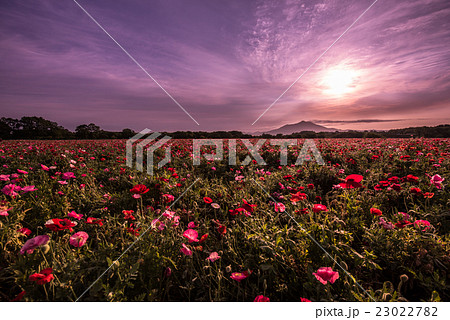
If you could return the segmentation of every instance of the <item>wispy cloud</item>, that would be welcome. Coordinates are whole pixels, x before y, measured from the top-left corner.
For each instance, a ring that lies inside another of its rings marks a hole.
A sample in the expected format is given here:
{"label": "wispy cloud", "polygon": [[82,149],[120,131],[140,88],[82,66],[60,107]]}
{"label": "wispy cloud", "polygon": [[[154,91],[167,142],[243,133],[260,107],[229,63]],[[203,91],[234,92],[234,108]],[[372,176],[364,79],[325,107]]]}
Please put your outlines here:
{"label": "wispy cloud", "polygon": [[[200,0],[151,2],[138,0],[96,1],[79,0],[92,14],[203,125],[199,128],[193,126],[175,104],[148,79],[145,74],[70,1],[26,0],[18,2],[1,2],[0,8],[0,103],[3,116],[40,115],[72,128],[79,123],[94,122],[108,129],[149,127],[155,130],[247,130],[250,123],[334,40],[371,2],[359,1],[248,1],[205,2]],[[258,131],[308,119],[333,119],[350,128],[407,125],[426,121],[411,119],[411,111],[418,118],[435,123],[436,119],[449,119],[450,77],[448,71],[450,56],[447,45],[450,41],[450,4],[444,0],[417,0],[398,2],[380,2],[306,75],[258,124]],[[353,70],[353,77],[348,85],[349,92],[338,96],[329,94],[329,72],[335,69]],[[358,119],[373,119],[384,122],[362,122]],[[395,121],[382,119],[406,119]]]}

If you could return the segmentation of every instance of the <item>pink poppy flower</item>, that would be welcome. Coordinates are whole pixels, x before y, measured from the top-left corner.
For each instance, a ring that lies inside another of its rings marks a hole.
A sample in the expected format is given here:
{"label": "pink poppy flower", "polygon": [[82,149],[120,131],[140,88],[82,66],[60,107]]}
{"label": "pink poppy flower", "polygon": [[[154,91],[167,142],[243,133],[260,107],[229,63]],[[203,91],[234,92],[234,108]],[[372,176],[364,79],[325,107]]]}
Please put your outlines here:
{"label": "pink poppy flower", "polygon": [[318,213],[324,211],[322,212],[326,212],[328,211],[326,206],[321,204],[314,204],[313,209],[312,209],[314,213]]}
{"label": "pink poppy flower", "polygon": [[173,195],[168,194],[164,194],[162,197],[165,202],[168,203],[174,201],[174,199],[175,199]]}
{"label": "pink poppy flower", "polygon": [[206,260],[210,260],[208,261],[213,262],[221,258],[218,254],[217,252],[212,252]]}
{"label": "pink poppy flower", "polygon": [[196,242],[198,242],[198,232],[196,230],[192,229],[187,229],[183,234],[183,236],[189,240],[189,243]]}
{"label": "pink poppy flower", "polygon": [[72,246],[76,247],[80,247],[84,245],[89,237],[89,236],[86,232],[82,231],[79,231],[71,236],[69,240],[69,242]]}
{"label": "pink poppy flower", "polygon": [[193,222],[189,222],[188,224],[188,228],[190,229],[192,229],[196,228],[195,222],[191,221]]}
{"label": "pink poppy flower", "polygon": [[440,176],[441,175],[436,174],[430,178],[430,183],[434,185],[439,189],[442,189],[442,183],[445,179]]}
{"label": "pink poppy flower", "polygon": [[173,219],[173,218],[175,214],[175,212],[174,211],[166,210],[163,214],[163,216],[169,219]]}
{"label": "pink poppy flower", "polygon": [[252,272],[250,271],[245,271],[243,272],[235,272],[231,274],[230,278],[239,282],[240,282],[248,277]]}
{"label": "pink poppy flower", "polygon": [[21,174],[28,174],[28,172],[20,169],[17,169],[17,172]]}
{"label": "pink poppy flower", "polygon": [[285,205],[282,203],[276,203],[275,206],[275,212],[281,212],[279,213],[285,212]]}
{"label": "pink poppy flower", "polygon": [[329,281],[332,285],[339,277],[339,273],[334,271],[333,271],[331,267],[322,267],[318,269],[316,273],[312,273],[316,278],[318,280],[323,284],[326,285]]}
{"label": "pink poppy flower", "polygon": [[0,181],[10,181],[10,175],[0,175]]}
{"label": "pink poppy flower", "polygon": [[219,209],[220,207],[220,205],[216,203],[211,203],[211,206],[215,209]]}
{"label": "pink poppy flower", "polygon": [[7,206],[1,205],[0,206],[0,216],[7,216],[10,214],[7,212],[13,208],[7,208]]}
{"label": "pink poppy flower", "polygon": [[192,252],[183,242],[182,247],[180,250],[182,253],[188,256],[192,256]]}
{"label": "pink poppy flower", "polygon": [[49,235],[40,235],[28,240],[20,250],[20,254],[23,255],[26,251],[27,255],[33,253],[34,249],[35,249],[48,243],[49,239]]}
{"label": "pink poppy flower", "polygon": [[395,227],[391,222],[387,222],[383,217],[380,217],[380,219],[379,223],[384,229],[391,230],[395,228]]}
{"label": "pink poppy flower", "polygon": [[41,169],[45,171],[49,171],[49,167],[45,166],[46,165],[41,164]]}
{"label": "pink poppy flower", "polygon": [[304,298],[300,297],[300,301],[303,302],[311,302],[311,300]]}
{"label": "pink poppy flower", "polygon": [[165,224],[158,219],[155,219],[151,222],[151,226],[154,228],[156,228],[160,230],[160,231],[164,230],[165,226]]}
{"label": "pink poppy flower", "polygon": [[72,178],[76,178],[73,172],[67,172],[62,174],[62,179],[67,180]]}
{"label": "pink poppy flower", "polygon": [[29,185],[31,186],[26,186],[21,189],[21,192],[24,193],[30,192],[38,190],[34,185]]}
{"label": "pink poppy flower", "polygon": [[421,228],[422,227],[426,227],[422,229],[422,231],[426,231],[430,229],[431,227],[431,225],[429,221],[425,220],[417,220],[414,222],[414,226],[417,227]]}
{"label": "pink poppy flower", "polygon": [[9,184],[5,186],[0,190],[6,195],[8,195],[14,197],[18,195],[18,193],[17,192],[22,190],[22,188],[21,187],[14,184]]}
{"label": "pink poppy flower", "polygon": [[255,297],[254,302],[270,302],[270,299],[269,298],[262,295],[259,295]]}
{"label": "pink poppy flower", "polygon": [[68,216],[72,218],[74,218],[80,220],[81,220],[84,215],[82,214],[78,214],[74,211],[72,211],[68,213]]}
{"label": "pink poppy flower", "polygon": [[172,222],[172,227],[178,227],[179,225],[180,216],[174,216]]}

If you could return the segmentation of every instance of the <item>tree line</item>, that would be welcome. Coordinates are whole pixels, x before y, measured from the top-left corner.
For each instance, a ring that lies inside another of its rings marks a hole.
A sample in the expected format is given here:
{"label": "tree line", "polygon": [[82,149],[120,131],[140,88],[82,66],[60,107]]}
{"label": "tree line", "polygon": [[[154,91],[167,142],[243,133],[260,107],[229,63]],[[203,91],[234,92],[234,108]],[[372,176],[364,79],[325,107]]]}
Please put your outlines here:
{"label": "tree line", "polygon": [[[39,117],[23,117],[19,119],[1,117],[0,122],[0,139],[37,139],[41,140],[48,139],[62,140],[71,139],[126,139],[130,138],[136,134],[134,130],[127,128],[120,131],[105,131],[93,123],[79,125],[73,132],[59,125],[55,122]],[[190,131],[164,132],[166,134],[175,139],[214,139],[218,138],[231,139],[237,139],[257,137],[266,138],[359,138],[406,138],[415,137],[438,138],[450,138],[450,124],[432,127],[413,127],[401,129],[395,129],[387,131],[363,131],[321,132],[305,131],[287,135],[277,135],[263,134],[255,136],[237,131],[194,132]]]}

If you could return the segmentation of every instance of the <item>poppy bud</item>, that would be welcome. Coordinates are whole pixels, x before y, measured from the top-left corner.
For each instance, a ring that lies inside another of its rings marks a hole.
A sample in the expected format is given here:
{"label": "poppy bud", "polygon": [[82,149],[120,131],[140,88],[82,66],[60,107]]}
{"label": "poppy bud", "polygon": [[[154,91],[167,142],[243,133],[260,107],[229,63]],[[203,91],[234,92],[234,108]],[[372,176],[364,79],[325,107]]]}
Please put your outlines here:
{"label": "poppy bud", "polygon": [[382,297],[383,300],[386,301],[390,301],[392,298],[392,294],[388,293],[384,293]]}
{"label": "poppy bud", "polygon": [[50,249],[50,246],[46,244],[41,247],[41,248],[45,255]]}
{"label": "poppy bud", "polygon": [[400,279],[401,283],[406,283],[408,280],[409,279],[407,275],[405,274],[404,274],[400,276]]}

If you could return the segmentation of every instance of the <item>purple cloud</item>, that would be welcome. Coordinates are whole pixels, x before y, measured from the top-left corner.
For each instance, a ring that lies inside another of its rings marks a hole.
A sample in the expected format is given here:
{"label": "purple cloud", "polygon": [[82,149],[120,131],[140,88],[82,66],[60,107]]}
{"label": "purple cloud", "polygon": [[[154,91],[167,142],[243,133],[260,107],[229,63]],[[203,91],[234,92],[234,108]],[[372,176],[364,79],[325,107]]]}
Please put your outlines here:
{"label": "purple cloud", "polygon": [[[189,130],[231,130],[252,131],[265,130],[302,120],[315,119],[322,121],[331,117],[347,128],[369,129],[398,127],[404,125],[433,125],[449,121],[450,80],[448,75],[450,30],[446,25],[450,15],[450,4],[444,0],[427,0],[400,2],[379,2],[252,128],[251,123],[359,16],[373,1],[236,1],[98,1],[94,3],[83,0],[79,1],[151,75],[155,77],[199,122],[199,127],[159,88],[71,1],[25,1],[0,3],[0,101],[3,117],[18,117],[32,115],[43,116],[71,129],[79,124],[93,122],[108,130],[117,130],[127,127],[137,130],[147,127],[158,131]],[[398,119],[379,123],[357,121],[357,119]]]}

